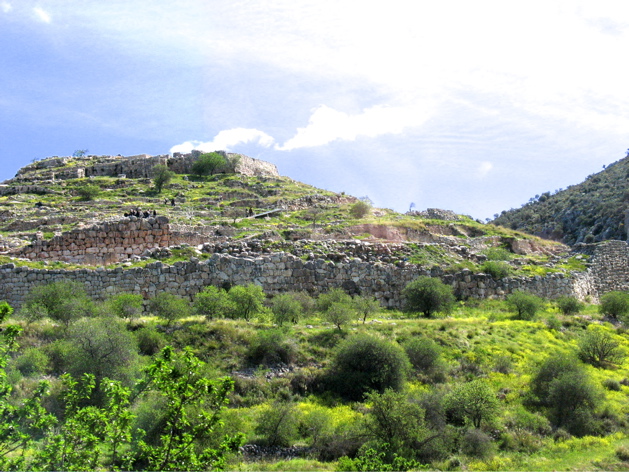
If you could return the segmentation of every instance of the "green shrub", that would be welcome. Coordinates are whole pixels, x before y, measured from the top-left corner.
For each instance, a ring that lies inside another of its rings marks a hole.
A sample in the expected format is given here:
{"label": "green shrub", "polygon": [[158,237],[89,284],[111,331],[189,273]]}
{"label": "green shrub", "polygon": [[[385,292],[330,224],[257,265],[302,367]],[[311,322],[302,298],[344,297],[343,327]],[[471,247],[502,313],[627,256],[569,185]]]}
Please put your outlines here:
{"label": "green shrub", "polygon": [[134,333],[136,337],[138,346],[140,353],[147,356],[151,356],[157,354],[166,344],[166,340],[163,334],[151,327],[146,326],[139,329]]}
{"label": "green shrub", "polygon": [[141,294],[121,293],[110,298],[107,302],[107,309],[113,314],[121,318],[132,320],[138,317],[142,314],[143,304],[143,298]]}
{"label": "green shrub", "polygon": [[155,191],[159,194],[162,190],[164,186],[169,184],[175,175],[173,171],[169,170],[167,166],[162,164],[159,164],[154,166],[152,170],[153,182],[155,189]]}
{"label": "green shrub", "polygon": [[516,318],[522,320],[531,320],[542,307],[543,301],[538,297],[530,293],[522,291],[516,291],[506,297],[506,302],[510,309],[516,313]]}
{"label": "green shrub", "polygon": [[466,431],[461,440],[461,449],[463,453],[469,456],[484,459],[492,456],[495,451],[495,446],[491,438],[479,429],[470,429]]}
{"label": "green shrub", "polygon": [[25,376],[41,375],[46,373],[48,369],[50,360],[44,351],[38,348],[31,347],[23,350],[21,354],[13,361],[13,366]]}
{"label": "green shrub", "polygon": [[98,185],[88,184],[77,189],[76,192],[80,199],[84,201],[90,201],[98,197],[101,193],[101,189]]}
{"label": "green shrub", "polygon": [[614,379],[608,378],[603,381],[602,384],[605,389],[612,391],[621,391],[622,389],[620,382]]}
{"label": "green shrub", "polygon": [[228,292],[229,297],[233,304],[233,317],[244,319],[248,321],[254,316],[262,312],[265,295],[262,289],[259,285],[251,284],[244,286],[235,285]]}
{"label": "green shrub", "polygon": [[507,261],[512,260],[514,256],[512,252],[505,248],[501,247],[492,247],[483,251],[488,261]]}
{"label": "green shrub", "polygon": [[355,296],[353,299],[353,304],[354,308],[360,317],[362,318],[363,324],[365,324],[367,317],[373,314],[378,312],[381,308],[380,303],[375,297],[371,296]]}
{"label": "green shrub", "polygon": [[496,394],[486,380],[482,379],[478,379],[470,382],[466,382],[458,385],[446,396],[445,402],[447,415],[455,424],[465,423],[470,424],[476,429],[480,428],[483,422],[489,422],[497,415],[499,408],[499,402],[496,397]]}
{"label": "green shrub", "polygon": [[201,154],[193,164],[191,170],[192,174],[202,176],[212,175],[216,172],[225,167],[227,163],[226,159],[220,154],[216,152],[207,153]]}
{"label": "green shrub", "polygon": [[343,290],[339,288],[334,288],[319,295],[316,302],[316,306],[318,311],[323,312],[327,311],[332,304],[336,303],[340,303],[350,305],[352,301],[352,297]]}
{"label": "green shrub", "polygon": [[382,339],[363,334],[358,334],[341,342],[333,358],[329,372],[329,378],[332,389],[337,393],[348,400],[359,401],[363,399],[363,395],[370,391],[383,392],[387,389],[400,390],[403,385],[410,366],[407,356],[398,345]]}
{"label": "green shrub", "polygon": [[14,311],[13,308],[8,302],[4,301],[0,301],[0,322],[4,322],[8,317],[12,315],[13,311]]}
{"label": "green shrub", "polygon": [[302,310],[302,306],[292,293],[284,293],[274,296],[271,302],[271,309],[276,323],[281,326],[285,322],[297,323],[301,315]]}
{"label": "green shrub", "polygon": [[90,298],[86,294],[84,286],[76,282],[63,280],[33,287],[27,295],[20,313],[24,312],[29,320],[33,317],[39,317],[45,312],[47,316],[54,320],[62,323],[67,326],[73,321],[82,317],[91,316],[94,312],[94,305]]}
{"label": "green shrub", "polygon": [[168,326],[172,322],[190,314],[190,308],[188,302],[182,298],[166,292],[161,292],[149,301],[148,307],[150,312],[166,321]]}
{"label": "green shrub", "polygon": [[621,445],[616,448],[615,454],[618,459],[624,462],[629,462],[629,447],[626,445]]}
{"label": "green shrub", "polygon": [[253,365],[259,365],[261,364],[269,366],[281,363],[287,364],[291,364],[295,362],[297,355],[297,349],[294,343],[286,338],[285,334],[280,329],[266,330],[258,331],[251,343],[247,351],[246,357],[248,362]]}
{"label": "green shrub", "polygon": [[193,303],[193,307],[194,311],[197,315],[204,316],[209,320],[213,319],[214,317],[219,318],[231,316],[235,308],[234,303],[225,289],[209,285],[195,295]]}
{"label": "green shrub", "polygon": [[607,293],[600,297],[599,311],[601,314],[615,318],[623,318],[629,311],[629,294],[625,292],[615,291]]}
{"label": "green shrub", "polygon": [[405,342],[403,346],[411,364],[416,372],[433,379],[442,381],[445,368],[441,359],[441,354],[442,350],[440,346],[432,340],[426,337],[414,337]]}
{"label": "green shrub", "polygon": [[333,302],[326,310],[323,314],[323,318],[334,325],[340,330],[341,330],[343,326],[349,323],[357,317],[356,311],[351,303]]}
{"label": "green shrub", "polygon": [[452,287],[443,283],[440,279],[423,276],[411,282],[403,289],[402,294],[404,301],[404,311],[411,313],[421,313],[427,317],[431,316],[434,312],[440,312],[449,313],[452,309],[454,305],[455,299]]}
{"label": "green shrub", "polygon": [[510,275],[511,271],[511,266],[505,262],[499,261],[493,261],[489,260],[491,261],[486,261],[481,265],[480,270],[485,273],[490,275],[496,280],[504,278]]}
{"label": "green shrub", "polygon": [[571,315],[578,314],[584,307],[583,303],[580,302],[576,297],[568,296],[556,298],[555,302],[559,310],[565,315]]}
{"label": "green shrub", "polygon": [[368,215],[371,210],[371,206],[367,203],[362,201],[358,201],[350,207],[350,214],[353,218],[357,218],[359,219],[364,217]]}
{"label": "green shrub", "polygon": [[579,339],[578,350],[578,356],[582,361],[597,367],[608,367],[621,364],[625,357],[625,353],[619,342],[615,340],[611,333],[600,328],[588,329]]}
{"label": "green shrub", "polygon": [[298,426],[299,424],[298,411],[292,403],[286,402],[276,402],[261,412],[258,418],[255,433],[260,437],[259,442],[268,446],[275,446],[286,447],[291,446],[298,436]]}

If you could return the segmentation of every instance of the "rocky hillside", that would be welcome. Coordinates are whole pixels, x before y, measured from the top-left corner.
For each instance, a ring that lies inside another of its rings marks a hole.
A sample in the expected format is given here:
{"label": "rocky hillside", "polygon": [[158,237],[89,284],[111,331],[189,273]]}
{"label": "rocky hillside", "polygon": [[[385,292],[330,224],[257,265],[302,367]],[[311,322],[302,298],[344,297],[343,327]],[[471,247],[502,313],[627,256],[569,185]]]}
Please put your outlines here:
{"label": "rocky hillside", "polygon": [[502,212],[493,222],[495,224],[562,242],[569,245],[582,242],[595,242],[614,239],[625,240],[627,236],[625,225],[625,214],[628,208],[629,196],[629,156],[608,166],[601,172],[591,175],[583,182],[553,194],[547,192],[534,197],[520,208]]}
{"label": "rocky hillside", "polygon": [[[256,253],[260,250],[292,253],[296,257],[334,261],[347,261],[355,258],[374,263],[416,264],[429,268],[438,266],[445,270],[487,270],[486,261],[499,261],[504,267],[493,268],[529,275],[541,275],[549,271],[565,271],[576,267],[562,257],[568,253],[565,246],[494,225],[488,225],[448,211],[431,209],[421,212],[402,214],[386,209],[373,208],[353,196],[325,191],[280,175],[272,164],[235,154],[221,154],[232,163],[231,170],[214,175],[199,176],[191,173],[199,153],[171,156],[107,156],[55,157],[38,161],[20,170],[16,177],[0,185],[0,249],[4,254],[0,258],[32,263],[43,259],[37,248],[57,263],[82,265],[80,254],[89,253],[83,264],[103,263],[96,250],[89,247],[92,241],[100,247],[111,246],[111,252],[120,255],[105,258],[110,263],[145,264],[153,260],[200,255],[204,252]],[[129,217],[144,219],[151,228],[167,223],[169,229],[148,241],[133,241],[134,251],[124,247],[126,227],[138,227]],[[155,165],[165,165],[176,173],[158,193],[151,178]],[[102,228],[117,228],[116,238]],[[174,248],[160,247],[160,241],[168,241]],[[361,242],[360,254],[350,241]],[[159,223],[149,223],[157,218],[162,216]],[[126,250],[129,258],[121,260]],[[190,250],[181,252],[182,245]]]}

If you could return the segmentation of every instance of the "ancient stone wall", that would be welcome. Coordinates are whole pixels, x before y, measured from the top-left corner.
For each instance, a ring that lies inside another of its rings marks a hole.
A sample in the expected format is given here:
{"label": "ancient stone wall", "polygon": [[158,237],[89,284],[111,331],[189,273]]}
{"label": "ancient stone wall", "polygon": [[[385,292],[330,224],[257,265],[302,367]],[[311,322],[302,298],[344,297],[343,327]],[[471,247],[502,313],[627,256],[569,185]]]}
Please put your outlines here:
{"label": "ancient stone wall", "polygon": [[48,240],[40,239],[27,246],[11,251],[10,255],[35,260],[53,260],[79,264],[100,265],[123,261],[135,255],[141,255],[147,248],[166,247],[173,243],[167,217],[144,218],[129,217],[116,222],[104,223],[84,228],[80,228],[57,235]]}
{"label": "ancient stone wall", "polygon": [[542,278],[512,278],[496,281],[483,274],[473,274],[467,271],[454,275],[444,275],[437,270],[427,271],[412,265],[399,266],[381,263],[375,264],[353,260],[347,263],[326,262],[321,259],[308,262],[287,253],[274,253],[254,258],[215,254],[205,261],[178,262],[171,266],[157,262],[149,264],[145,268],[113,269],[48,270],[16,267],[12,264],[0,266],[0,297],[18,308],[31,287],[59,280],[71,280],[84,284],[88,294],[96,299],[103,299],[112,293],[127,292],[141,294],[146,298],[150,298],[161,292],[168,292],[190,299],[207,285],[221,286],[254,283],[260,285],[268,295],[291,290],[304,290],[316,295],[335,287],[340,287],[353,294],[373,295],[386,307],[397,308],[401,306],[400,293],[404,286],[418,276],[423,275],[442,277],[445,282],[453,286],[459,297],[474,297],[503,296],[515,290],[525,290],[550,298],[573,293],[576,279],[558,275]]}

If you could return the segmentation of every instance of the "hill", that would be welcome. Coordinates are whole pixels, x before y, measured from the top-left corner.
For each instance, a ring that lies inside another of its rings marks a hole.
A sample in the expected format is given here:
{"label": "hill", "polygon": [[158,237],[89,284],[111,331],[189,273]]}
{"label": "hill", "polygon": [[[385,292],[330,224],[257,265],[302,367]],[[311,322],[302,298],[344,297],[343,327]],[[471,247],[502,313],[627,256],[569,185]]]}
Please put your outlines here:
{"label": "hill", "polygon": [[[240,155],[221,153],[231,166],[214,175],[199,176],[190,173],[200,153],[165,156],[88,156],[47,158],[20,169],[16,176],[0,185],[0,249],[4,248],[4,257],[46,259],[83,265],[136,264],[172,257],[172,251],[146,251],[164,246],[155,238],[135,247],[133,252],[104,258],[70,256],[42,250],[43,246],[67,242],[71,236],[85,241],[85,236],[71,235],[96,225],[127,221],[127,216],[140,211],[143,215],[165,217],[170,231],[178,234],[169,240],[172,246],[189,245],[201,255],[203,244],[218,252],[216,244],[246,245],[253,241],[263,241],[267,252],[284,251],[300,257],[340,262],[360,257],[367,262],[401,263],[407,261],[429,269],[437,265],[446,270],[468,269],[478,273],[491,248],[505,249],[509,255],[500,257],[516,270],[537,266],[540,271],[567,249],[563,246],[494,225],[485,225],[468,217],[441,210],[400,214],[388,209],[376,209],[352,196],[330,192],[280,176],[274,165]],[[161,192],[157,192],[151,179],[153,168],[161,163],[176,172]],[[363,246],[372,243],[393,244],[374,256],[373,248],[357,251],[356,244]],[[36,258],[26,249],[36,244]],[[71,247],[62,247],[67,252],[72,252]]]}
{"label": "hill", "polygon": [[629,156],[608,166],[601,172],[588,176],[584,182],[552,194],[548,192],[535,196],[520,208],[504,211],[492,222],[495,224],[562,242],[569,245],[583,242],[588,243],[614,239],[625,240],[627,236],[625,225],[625,216],[629,199]]}

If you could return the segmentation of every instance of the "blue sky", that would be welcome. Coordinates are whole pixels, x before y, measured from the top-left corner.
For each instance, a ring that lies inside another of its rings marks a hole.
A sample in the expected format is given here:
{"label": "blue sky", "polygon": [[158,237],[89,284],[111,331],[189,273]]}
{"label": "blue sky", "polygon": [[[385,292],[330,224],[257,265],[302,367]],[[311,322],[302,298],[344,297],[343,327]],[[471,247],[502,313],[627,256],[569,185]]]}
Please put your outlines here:
{"label": "blue sky", "polygon": [[88,148],[90,154],[164,154],[175,151],[228,149],[275,163],[283,175],[329,190],[370,197],[377,206],[406,211],[412,201],[418,209],[443,208],[482,219],[524,203],[533,195],[573,185],[624,156],[629,143],[629,92],[625,51],[629,51],[629,11],[624,1],[538,1],[470,0],[411,1],[275,0],[271,1],[175,0],[0,0],[0,181],[12,177],[18,169],[34,160]]}

